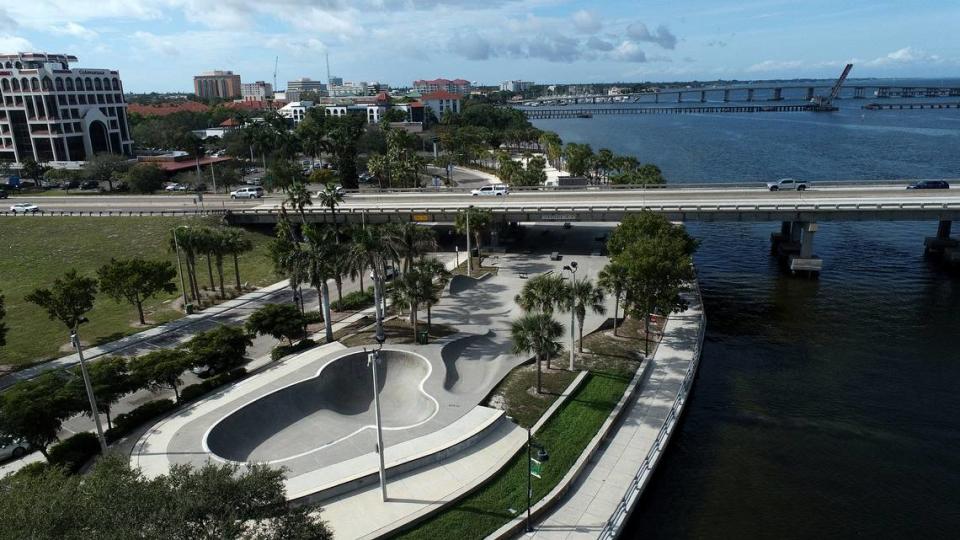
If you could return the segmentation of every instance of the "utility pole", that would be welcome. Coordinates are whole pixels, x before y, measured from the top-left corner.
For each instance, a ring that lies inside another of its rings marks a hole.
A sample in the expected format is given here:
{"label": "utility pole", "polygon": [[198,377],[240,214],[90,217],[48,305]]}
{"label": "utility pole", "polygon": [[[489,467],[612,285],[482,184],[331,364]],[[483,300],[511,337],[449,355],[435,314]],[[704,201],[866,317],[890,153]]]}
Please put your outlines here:
{"label": "utility pole", "polygon": [[571,290],[570,309],[571,315],[570,338],[569,365],[569,370],[574,371],[574,357],[575,335],[575,314],[576,292],[576,279],[575,275],[578,267],[578,265],[575,261],[571,261],[570,265],[563,268],[565,270],[571,272]]}
{"label": "utility pole", "polygon": [[175,227],[172,232],[175,244],[175,248],[177,256],[178,270],[184,308],[186,311],[188,302],[183,273],[180,251],[177,235],[177,232],[180,227]]}
{"label": "utility pole", "polygon": [[467,210],[466,217],[466,222],[467,250],[467,275],[472,277],[472,253],[471,246],[470,223],[470,213],[473,207],[474,206],[470,205]]}
{"label": "utility pole", "polygon": [[103,454],[107,452],[107,447],[104,436],[94,393],[87,369],[78,332],[79,323],[74,328],[70,336],[71,341],[78,355],[81,371],[93,418],[95,422],[98,440]]}

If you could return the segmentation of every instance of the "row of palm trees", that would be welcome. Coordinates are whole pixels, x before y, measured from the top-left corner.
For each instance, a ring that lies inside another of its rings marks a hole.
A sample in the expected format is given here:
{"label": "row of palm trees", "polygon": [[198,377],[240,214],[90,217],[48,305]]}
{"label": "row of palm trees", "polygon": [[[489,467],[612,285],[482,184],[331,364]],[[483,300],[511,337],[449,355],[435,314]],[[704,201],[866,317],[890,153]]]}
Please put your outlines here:
{"label": "row of palm trees", "polygon": [[[219,298],[226,298],[224,267],[225,258],[232,256],[235,276],[235,287],[237,291],[242,290],[239,265],[239,256],[253,249],[253,244],[241,229],[222,227],[194,226],[179,226],[171,230],[170,250],[179,249],[184,256],[188,285],[186,293],[193,302],[199,302],[202,298],[200,291],[200,280],[198,276],[198,264],[202,264],[200,259],[205,257],[210,290],[218,291]],[[216,267],[217,279],[214,278],[214,267]]]}

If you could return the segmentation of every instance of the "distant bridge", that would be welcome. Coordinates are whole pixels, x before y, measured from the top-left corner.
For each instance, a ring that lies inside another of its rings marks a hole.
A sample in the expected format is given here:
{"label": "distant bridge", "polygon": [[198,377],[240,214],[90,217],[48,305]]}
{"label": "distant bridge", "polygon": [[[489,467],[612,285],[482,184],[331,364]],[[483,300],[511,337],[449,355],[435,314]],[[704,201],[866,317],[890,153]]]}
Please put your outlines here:
{"label": "distant bridge", "polygon": [[627,115],[650,114],[685,114],[708,113],[744,113],[767,112],[796,112],[821,110],[814,104],[768,104],[766,105],[731,105],[719,106],[715,105],[683,106],[672,107],[668,106],[645,107],[629,106],[612,106],[589,108],[542,108],[522,109],[528,119],[590,118],[595,115]]}

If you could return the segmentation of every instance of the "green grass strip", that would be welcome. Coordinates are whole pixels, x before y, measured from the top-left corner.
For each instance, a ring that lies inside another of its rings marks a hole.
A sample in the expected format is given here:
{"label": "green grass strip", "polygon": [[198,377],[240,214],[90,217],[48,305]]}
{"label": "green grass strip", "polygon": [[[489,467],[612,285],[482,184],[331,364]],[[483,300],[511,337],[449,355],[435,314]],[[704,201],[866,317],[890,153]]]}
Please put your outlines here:
{"label": "green grass strip", "polygon": [[[549,453],[549,461],[544,464],[541,479],[533,478],[533,503],[537,502],[556,486],[577,460],[622,396],[629,383],[632,373],[611,373],[591,372],[578,390],[560,408],[541,430],[535,439],[546,447]],[[486,537],[519,514],[526,512],[527,452],[525,448],[513,458],[508,466],[481,488],[459,502],[398,537],[405,539],[421,539],[454,538],[460,540]]]}

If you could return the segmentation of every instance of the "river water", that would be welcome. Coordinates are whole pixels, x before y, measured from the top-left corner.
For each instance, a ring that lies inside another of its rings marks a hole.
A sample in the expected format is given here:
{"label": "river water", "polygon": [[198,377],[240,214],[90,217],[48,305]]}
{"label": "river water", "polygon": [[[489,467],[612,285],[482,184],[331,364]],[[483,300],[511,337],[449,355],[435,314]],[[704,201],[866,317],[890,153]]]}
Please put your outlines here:
{"label": "river water", "polygon": [[[627,528],[626,537],[663,538],[906,538],[957,537],[960,527],[960,274],[923,257],[923,237],[935,234],[937,222],[909,223],[821,223],[814,251],[824,259],[824,271],[817,281],[783,275],[769,253],[769,236],[780,224],[691,223],[688,230],[703,242],[696,257],[708,322],[701,367],[685,417]],[[807,179],[875,179],[960,176],[960,110],[872,112],[846,100],[838,113],[779,113],[630,116],[538,121],[536,126],[558,132],[565,141],[584,142],[658,164],[671,183],[760,180],[789,176]]]}

